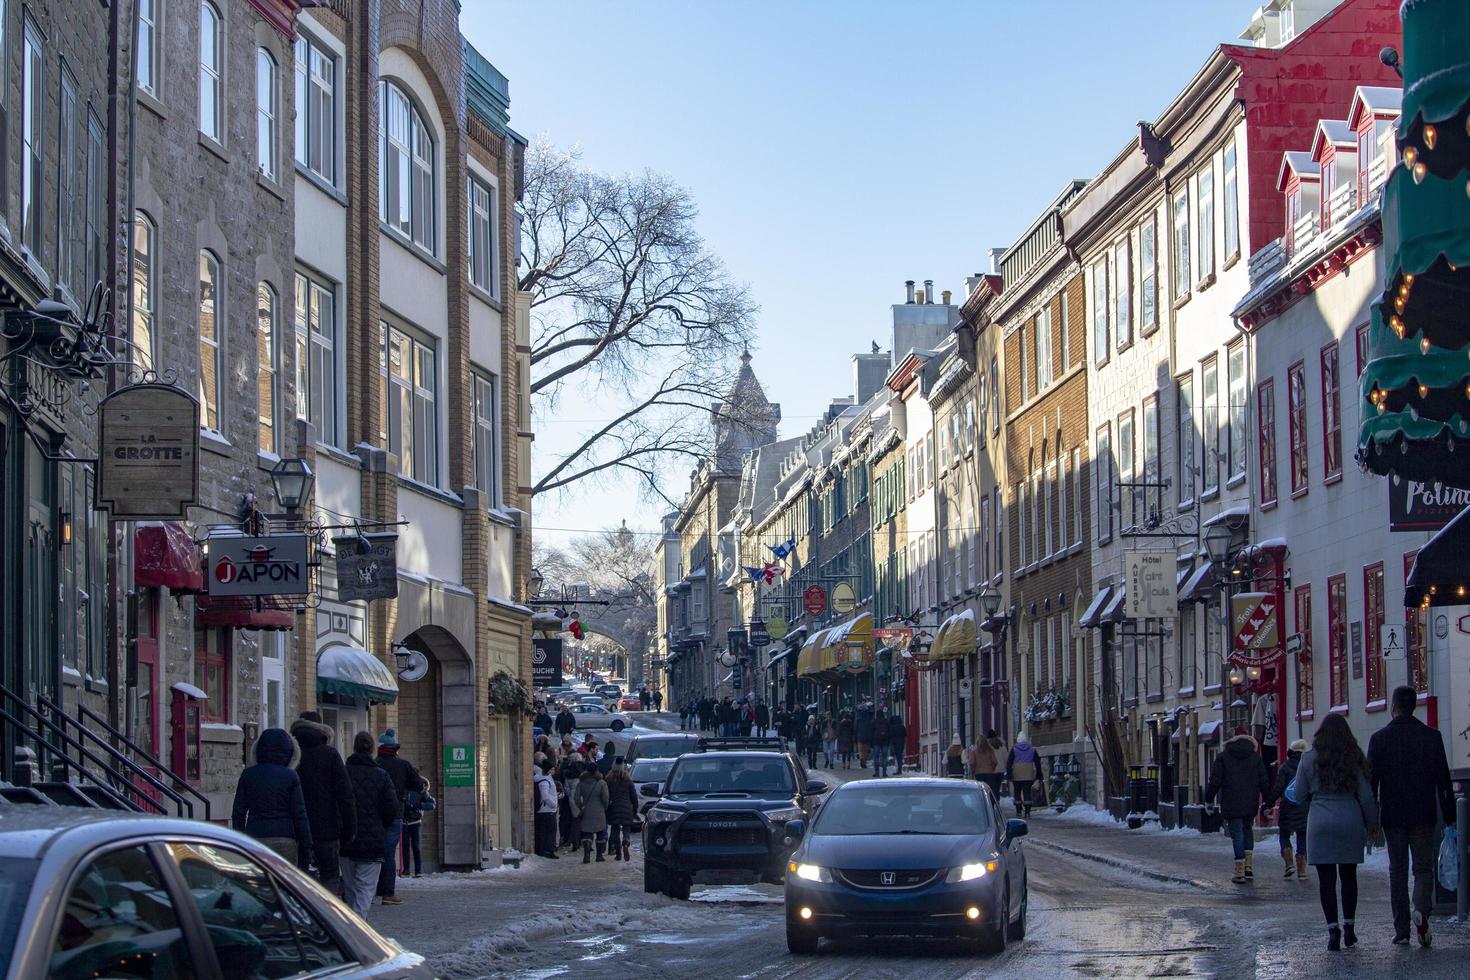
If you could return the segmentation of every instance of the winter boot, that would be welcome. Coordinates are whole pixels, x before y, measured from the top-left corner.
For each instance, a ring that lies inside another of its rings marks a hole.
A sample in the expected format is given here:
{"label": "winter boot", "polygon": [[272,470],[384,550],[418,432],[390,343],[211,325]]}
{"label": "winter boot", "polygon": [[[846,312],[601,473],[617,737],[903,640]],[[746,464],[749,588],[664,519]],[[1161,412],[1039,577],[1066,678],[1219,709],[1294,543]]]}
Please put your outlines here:
{"label": "winter boot", "polygon": [[1254,879],[1253,868],[1253,850],[1248,850],[1245,852],[1244,865],[1244,877],[1247,879]]}
{"label": "winter boot", "polygon": [[626,838],[622,845],[622,859],[625,861],[631,861],[630,850],[630,843]]}
{"label": "winter boot", "polygon": [[[583,864],[591,863],[592,843],[590,839],[584,839],[582,843],[583,855]],[[599,849],[598,860],[602,859],[601,851]]]}
{"label": "winter boot", "polygon": [[1328,926],[1329,938],[1327,947],[1329,951],[1337,951],[1341,949],[1341,932],[1337,925],[1335,924]]}
{"label": "winter boot", "polygon": [[606,845],[605,841],[599,840],[596,846],[596,862],[605,862],[605,857],[604,856]]}
{"label": "winter boot", "polygon": [[1245,863],[1244,859],[1234,861],[1234,875],[1231,879],[1233,883],[1241,884],[1246,882]]}
{"label": "winter boot", "polygon": [[1284,872],[1284,878],[1291,878],[1294,874],[1296,869],[1295,866],[1292,848],[1289,846],[1283,849],[1282,854],[1285,867]]}
{"label": "winter boot", "polygon": [[1308,881],[1308,866],[1306,854],[1298,854],[1296,857],[1296,868],[1298,881],[1303,882]]}
{"label": "winter boot", "polygon": [[1350,919],[1343,919],[1343,944],[1347,947],[1352,947],[1356,945],[1358,940],[1355,931],[1354,921]]}

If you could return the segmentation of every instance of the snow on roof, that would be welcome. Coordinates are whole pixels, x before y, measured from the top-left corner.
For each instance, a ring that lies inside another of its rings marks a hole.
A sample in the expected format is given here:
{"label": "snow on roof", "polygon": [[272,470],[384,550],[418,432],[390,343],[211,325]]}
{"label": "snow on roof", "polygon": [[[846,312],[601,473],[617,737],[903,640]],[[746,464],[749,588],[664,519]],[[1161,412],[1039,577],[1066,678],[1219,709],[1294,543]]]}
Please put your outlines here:
{"label": "snow on roof", "polygon": [[1282,163],[1278,179],[1278,192],[1284,192],[1289,176],[1295,174],[1302,182],[1315,182],[1320,180],[1320,168],[1318,164],[1313,158],[1311,153],[1300,151],[1288,151],[1283,154]]}

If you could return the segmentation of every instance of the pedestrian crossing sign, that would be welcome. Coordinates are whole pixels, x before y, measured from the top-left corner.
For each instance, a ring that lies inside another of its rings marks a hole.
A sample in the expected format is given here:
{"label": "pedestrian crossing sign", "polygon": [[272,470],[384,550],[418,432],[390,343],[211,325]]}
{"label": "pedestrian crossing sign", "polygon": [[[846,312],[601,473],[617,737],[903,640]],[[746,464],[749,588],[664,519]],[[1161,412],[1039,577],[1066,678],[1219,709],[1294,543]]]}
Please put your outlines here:
{"label": "pedestrian crossing sign", "polygon": [[1405,627],[1401,624],[1385,624],[1380,627],[1380,653],[1383,660],[1400,660],[1406,656]]}

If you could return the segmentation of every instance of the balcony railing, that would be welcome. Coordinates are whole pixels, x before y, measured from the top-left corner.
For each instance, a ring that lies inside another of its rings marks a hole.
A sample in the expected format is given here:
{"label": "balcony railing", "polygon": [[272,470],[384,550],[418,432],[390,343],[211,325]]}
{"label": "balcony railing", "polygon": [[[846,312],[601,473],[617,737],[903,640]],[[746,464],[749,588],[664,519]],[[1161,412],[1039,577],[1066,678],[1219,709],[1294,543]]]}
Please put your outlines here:
{"label": "balcony railing", "polygon": [[1323,216],[1322,231],[1327,231],[1343,222],[1357,211],[1356,181],[1342,183],[1336,187],[1329,198],[1328,204]]}

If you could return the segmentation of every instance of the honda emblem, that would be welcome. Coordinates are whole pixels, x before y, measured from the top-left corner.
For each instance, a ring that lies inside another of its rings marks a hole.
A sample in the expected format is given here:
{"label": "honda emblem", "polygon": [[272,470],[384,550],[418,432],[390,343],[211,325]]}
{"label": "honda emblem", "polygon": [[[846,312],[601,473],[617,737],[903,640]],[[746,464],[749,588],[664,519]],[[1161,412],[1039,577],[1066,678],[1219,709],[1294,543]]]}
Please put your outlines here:
{"label": "honda emblem", "polygon": [[881,883],[886,886],[890,886],[896,884],[896,872],[885,871],[881,873]]}

